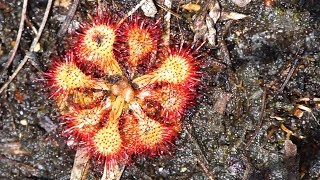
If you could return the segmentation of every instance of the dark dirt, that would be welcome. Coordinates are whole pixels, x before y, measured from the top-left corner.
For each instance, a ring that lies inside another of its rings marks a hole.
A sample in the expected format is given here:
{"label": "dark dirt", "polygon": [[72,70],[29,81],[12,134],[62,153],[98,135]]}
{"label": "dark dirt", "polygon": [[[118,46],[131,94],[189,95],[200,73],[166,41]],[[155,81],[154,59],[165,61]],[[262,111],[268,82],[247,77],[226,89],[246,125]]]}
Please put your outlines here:
{"label": "dark dirt", "polygon": [[[207,43],[204,48],[207,53],[203,69],[205,76],[205,89],[201,91],[201,97],[198,104],[186,115],[184,127],[179,138],[176,142],[176,151],[170,156],[159,157],[152,159],[138,159],[136,163],[126,167],[121,179],[209,179],[210,174],[216,179],[316,179],[320,177],[320,103],[312,98],[320,98],[320,5],[314,0],[286,0],[278,1],[271,7],[265,7],[263,1],[254,1],[242,9],[226,0],[220,0],[220,4],[224,10],[242,13],[250,16],[242,20],[217,22],[216,27],[218,34],[217,39],[225,41],[225,46],[210,47]],[[37,68],[28,62],[9,86],[0,96],[0,179],[69,179],[75,152],[66,145],[64,137],[60,137],[59,116],[51,100],[48,99],[48,93],[42,80],[44,78]],[[13,47],[12,43],[17,35],[23,2],[19,0],[0,0],[0,30],[1,34],[0,63],[3,67]],[[40,42],[41,49],[36,54],[36,59],[45,71],[50,65],[52,56],[62,49],[61,41],[57,40],[56,35],[67,13],[68,9],[54,5]],[[172,23],[181,25],[172,27],[172,33],[176,39],[183,38],[188,41],[192,41],[194,35],[190,27],[192,19],[186,18],[199,15],[178,8],[183,2],[178,3],[174,1],[172,10],[185,18],[181,19],[172,18]],[[18,51],[13,63],[0,79],[0,87],[7,80],[25,55],[35,35],[30,26],[26,25]],[[46,4],[45,0],[29,2],[27,15],[34,26],[38,28],[42,19]],[[81,2],[72,25],[85,16],[85,10],[92,7],[92,1],[89,5]],[[128,12],[136,4],[132,2],[122,3],[113,2],[120,7],[117,11]],[[294,115],[297,104],[310,108],[310,112],[302,109],[303,115],[299,118]],[[99,178],[101,173],[91,170],[87,179]],[[307,98],[312,99],[299,102],[298,98]],[[158,16],[163,15],[163,11],[159,8]],[[230,54],[230,59],[226,59],[225,53]],[[291,70],[292,76],[286,81]],[[288,135],[289,130],[293,133]]]}

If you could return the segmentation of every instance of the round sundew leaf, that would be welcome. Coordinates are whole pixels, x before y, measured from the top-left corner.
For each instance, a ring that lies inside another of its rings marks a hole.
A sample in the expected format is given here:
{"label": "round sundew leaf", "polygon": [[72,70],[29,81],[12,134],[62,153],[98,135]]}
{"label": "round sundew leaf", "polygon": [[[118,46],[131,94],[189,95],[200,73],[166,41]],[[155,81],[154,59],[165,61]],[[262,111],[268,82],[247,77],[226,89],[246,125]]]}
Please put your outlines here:
{"label": "round sundew leaf", "polygon": [[118,123],[108,121],[105,125],[94,134],[92,136],[89,140],[85,142],[85,146],[89,149],[89,151],[96,159],[101,161],[106,164],[108,168],[112,168],[117,162],[127,162],[128,160],[128,156],[125,150],[125,146],[123,143],[122,137],[121,137],[118,125]]}
{"label": "round sundew leaf", "polygon": [[166,83],[176,85],[181,85],[190,88],[194,89],[194,86],[200,81],[199,74],[199,66],[196,61],[198,57],[195,57],[191,51],[191,49],[185,48],[177,50],[169,48],[162,58],[159,67],[152,72],[141,76],[134,79],[133,82],[140,88],[153,84],[158,83]]}
{"label": "round sundew leaf", "polygon": [[78,33],[76,33],[75,38],[76,40],[74,48],[75,51],[81,64],[86,64],[87,68],[93,70],[94,68],[98,68],[98,70],[108,75],[122,75],[122,71],[116,58],[114,52],[116,48],[116,37],[118,36],[116,26],[117,21],[111,18],[109,14],[104,13],[103,16],[105,17],[94,16],[89,23],[83,23]]}
{"label": "round sundew leaf", "polygon": [[47,76],[47,81],[48,85],[51,89],[52,93],[53,92],[51,97],[54,96],[59,96],[64,93],[65,93],[66,96],[71,92],[77,89],[94,88],[94,87],[96,83],[95,79],[91,76],[84,74],[80,68],[76,65],[75,61],[75,57],[72,52],[68,52],[67,54],[60,59],[55,59],[55,60],[54,64],[50,67],[49,72],[45,73],[46,78]]}
{"label": "round sundew leaf", "polygon": [[159,21],[155,23],[153,20],[137,15],[135,15],[127,20],[119,29],[121,35],[118,40],[120,42],[123,44],[121,51],[119,54],[120,60],[124,63],[131,78],[135,76],[137,69],[138,71],[138,66],[148,67],[150,63],[151,58],[155,55],[161,45],[161,29],[159,25]]}

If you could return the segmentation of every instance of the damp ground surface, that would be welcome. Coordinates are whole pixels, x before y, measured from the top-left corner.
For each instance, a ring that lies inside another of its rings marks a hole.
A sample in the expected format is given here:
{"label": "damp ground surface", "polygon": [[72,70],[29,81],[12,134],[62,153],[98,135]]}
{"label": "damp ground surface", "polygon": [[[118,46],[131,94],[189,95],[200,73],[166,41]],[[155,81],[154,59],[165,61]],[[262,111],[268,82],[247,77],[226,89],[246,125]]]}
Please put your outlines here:
{"label": "damp ground surface", "polygon": [[[214,26],[217,31],[217,44],[213,46],[206,43],[202,49],[205,55],[203,61],[204,88],[198,91],[201,95],[197,104],[186,113],[184,127],[176,144],[176,150],[169,156],[158,157],[150,159],[140,158],[133,164],[125,168],[122,179],[248,179],[316,179],[320,177],[320,20],[320,5],[315,1],[279,1],[268,8],[262,1],[254,1],[243,7],[239,7],[228,1],[221,0],[220,5],[224,11],[236,12],[248,15],[245,19],[220,21]],[[67,146],[66,139],[60,135],[59,115],[50,99],[40,70],[46,71],[50,66],[52,57],[57,53],[61,53],[64,45],[56,36],[68,12],[60,1],[53,6],[45,29],[40,40],[40,47],[34,55],[34,60],[27,63],[8,87],[0,96],[0,179],[69,179],[74,160],[75,152]],[[1,35],[0,54],[1,70],[10,55],[18,30],[22,7],[22,1],[16,0],[8,1],[0,0],[0,31]],[[27,52],[35,34],[31,27],[39,28],[47,1],[29,1],[27,13],[29,23],[25,26],[19,48],[12,64],[0,77],[0,86],[2,86],[17,67]],[[183,10],[180,6],[189,2],[179,2],[173,1],[172,11],[183,18],[172,17],[171,23],[178,25],[171,28],[171,37],[192,43],[197,26],[193,26],[193,20],[201,15],[201,10],[197,12]],[[93,2],[79,4],[75,18],[70,27],[75,27],[78,23],[94,6]],[[110,4],[124,14],[135,6],[135,2],[121,3],[115,1]],[[88,179],[100,178],[101,174],[97,168],[90,168]],[[159,6],[157,19],[165,13]],[[200,0],[199,4],[204,7],[205,2]]]}

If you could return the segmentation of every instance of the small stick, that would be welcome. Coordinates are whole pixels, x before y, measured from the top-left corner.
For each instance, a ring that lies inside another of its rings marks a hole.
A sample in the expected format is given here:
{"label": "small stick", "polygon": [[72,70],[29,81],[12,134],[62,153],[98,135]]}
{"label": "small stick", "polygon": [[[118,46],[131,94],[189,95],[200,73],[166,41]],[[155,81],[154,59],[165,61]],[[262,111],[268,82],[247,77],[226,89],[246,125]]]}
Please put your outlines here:
{"label": "small stick", "polygon": [[208,178],[208,179],[213,180],[214,180],[214,178],[211,174],[211,173],[203,162],[199,159],[197,159],[197,162],[201,167],[204,171]]}
{"label": "small stick", "polygon": [[103,3],[102,5],[101,0],[97,0],[98,8],[98,14],[99,18],[102,18],[103,13],[102,15],[103,11]]}
{"label": "small stick", "polygon": [[119,25],[120,25],[130,16],[140,8],[146,1],[147,0],[142,0],[131,10],[119,21]]}
{"label": "small stick", "polygon": [[245,154],[243,158],[244,163],[246,167],[245,171],[242,177],[242,180],[249,180],[250,178],[250,174],[252,173],[253,169],[251,163],[249,161],[248,154],[246,151]]}
{"label": "small stick", "polygon": [[61,27],[58,32],[57,34],[58,38],[61,38],[66,32],[69,25],[75,14],[77,7],[79,3],[79,0],[74,0],[71,6],[64,22],[61,26]]}
{"label": "small stick", "polygon": [[247,148],[249,148],[250,147],[252,143],[254,138],[256,137],[262,126],[264,121],[263,122],[265,115],[266,104],[267,98],[267,92],[266,87],[264,87],[262,99],[261,109],[259,119],[259,124],[260,122],[259,126],[256,127],[255,132],[254,132],[252,137],[249,140],[247,144]]}
{"label": "small stick", "polygon": [[[210,170],[209,165],[208,167],[209,163],[206,158],[202,150],[196,140],[191,134],[188,129],[186,129],[187,135],[188,133],[189,138],[199,151],[200,153],[198,155],[197,161],[199,165],[200,165],[204,172],[210,180],[214,180],[214,175]],[[190,124],[189,127],[191,126]]]}
{"label": "small stick", "polygon": [[24,22],[26,18],[26,12],[27,8],[28,0],[24,0],[23,3],[23,7],[21,17],[18,33],[16,38],[15,45],[13,49],[12,53],[9,59],[5,65],[3,72],[3,74],[8,67],[9,67],[13,60],[16,54],[18,47],[20,43],[21,38],[24,27]]}
{"label": "small stick", "polygon": [[39,28],[38,32],[31,45],[29,51],[24,57],[24,58],[19,65],[12,75],[10,76],[8,80],[0,89],[0,94],[4,91],[16,76],[30,57],[30,53],[32,53],[41,36],[43,30],[46,24],[52,4],[53,0],[49,0],[47,5],[43,19]]}
{"label": "small stick", "polygon": [[70,180],[79,180],[86,179],[87,174],[88,172],[90,155],[89,157],[87,150],[83,149],[85,148],[81,148],[77,150],[75,157],[74,163],[72,168]]}
{"label": "small stick", "polygon": [[34,33],[35,34],[37,34],[37,30],[35,26],[33,25],[29,17],[27,15],[25,21],[26,21],[26,25],[30,27]]}
{"label": "small stick", "polygon": [[183,17],[177,13],[173,11],[167,7],[160,4],[157,4],[157,6],[158,6],[162,9],[166,11],[171,13],[173,15],[178,19],[183,19]]}
{"label": "small stick", "polygon": [[[169,45],[170,43],[170,28],[171,24],[170,26],[171,13],[172,12],[168,11],[164,18],[165,24],[166,22],[165,30],[165,34],[163,35],[163,39],[164,45]],[[171,0],[165,0],[164,3],[165,6],[170,10],[171,10],[172,2]]]}
{"label": "small stick", "polygon": [[299,63],[297,62],[299,62],[299,58],[297,58],[292,65],[288,74],[285,80],[285,82],[284,82],[279,90],[279,92],[282,92],[286,86],[293,74]]}

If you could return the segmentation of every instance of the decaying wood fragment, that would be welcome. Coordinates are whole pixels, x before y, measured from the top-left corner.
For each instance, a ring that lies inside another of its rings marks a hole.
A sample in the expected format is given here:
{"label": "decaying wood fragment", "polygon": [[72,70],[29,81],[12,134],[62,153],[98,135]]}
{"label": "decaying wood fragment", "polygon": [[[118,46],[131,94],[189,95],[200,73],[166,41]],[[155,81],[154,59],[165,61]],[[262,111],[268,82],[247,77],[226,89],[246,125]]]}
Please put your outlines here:
{"label": "decaying wood fragment", "polygon": [[125,168],[125,166],[123,165],[118,164],[114,166],[113,167],[113,168],[108,170],[106,166],[104,166],[104,170],[103,175],[101,179],[102,180],[120,180],[121,177]]}
{"label": "decaying wood fragment", "polygon": [[244,7],[252,1],[250,0],[231,0],[233,3],[240,7]]}
{"label": "decaying wood fragment", "polygon": [[304,113],[302,110],[297,107],[297,105],[295,105],[295,106],[292,113],[294,116],[300,119],[303,115]]}
{"label": "decaying wood fragment", "polygon": [[145,16],[150,17],[155,17],[156,12],[157,14],[157,9],[153,1],[151,0],[147,0],[141,7],[142,11],[143,11]]}
{"label": "decaying wood fragment", "polygon": [[218,21],[235,20],[243,19],[243,18],[247,17],[247,15],[235,12],[230,12],[221,10],[220,3],[216,0],[209,0],[204,4],[202,8],[198,10],[199,12],[192,25],[193,29],[195,33],[194,40],[194,42],[203,41],[208,41],[208,45],[209,44],[213,46],[216,46],[216,37],[217,32],[215,28],[215,26]]}
{"label": "decaying wood fragment", "polygon": [[76,153],[73,166],[71,173],[71,175],[70,180],[85,180],[88,172],[88,168],[89,168],[88,162],[90,158],[90,157],[85,149],[81,149],[79,148]]}
{"label": "decaying wood fragment", "polygon": [[218,113],[222,115],[223,115],[226,109],[228,101],[229,101],[232,96],[232,94],[230,93],[224,92],[220,92],[222,93],[219,93],[216,103],[214,105],[213,110]]}
{"label": "decaying wood fragment", "polygon": [[299,179],[299,162],[297,159],[297,146],[290,140],[285,140],[284,143],[284,154],[285,158],[284,163],[287,171],[286,173],[287,175],[287,179]]}
{"label": "decaying wood fragment", "polygon": [[232,20],[238,20],[243,19],[249,16],[241,13],[234,12],[222,11],[221,14],[220,19],[221,21]]}
{"label": "decaying wood fragment", "polygon": [[31,153],[31,152],[21,149],[21,145],[22,146],[20,142],[1,142],[0,145],[0,154],[17,155],[30,155]]}
{"label": "decaying wood fragment", "polygon": [[199,11],[201,8],[201,6],[197,4],[189,3],[187,4],[185,4],[180,7],[184,9],[186,10],[193,11]]}
{"label": "decaying wood fragment", "polygon": [[292,135],[300,139],[304,139],[306,137],[297,134],[290,130],[283,124],[281,124],[280,127],[286,134],[287,132],[286,139],[290,139],[291,134]]}
{"label": "decaying wood fragment", "polygon": [[[19,173],[21,173],[21,177],[33,177],[35,179],[40,179],[44,177],[41,177],[42,174],[40,169],[39,169],[33,165],[18,161],[10,159],[11,158],[7,158],[4,156],[0,156],[0,164],[4,164],[17,168],[19,168]],[[4,179],[11,179],[8,177]]]}
{"label": "decaying wood fragment", "polygon": [[[164,45],[167,45],[168,46],[170,42],[170,30],[171,22],[170,24],[171,20],[171,12],[169,11],[167,11],[167,13],[164,17],[165,28],[163,36],[163,41]],[[170,10],[171,10],[172,2],[171,0],[164,0],[164,6]]]}

